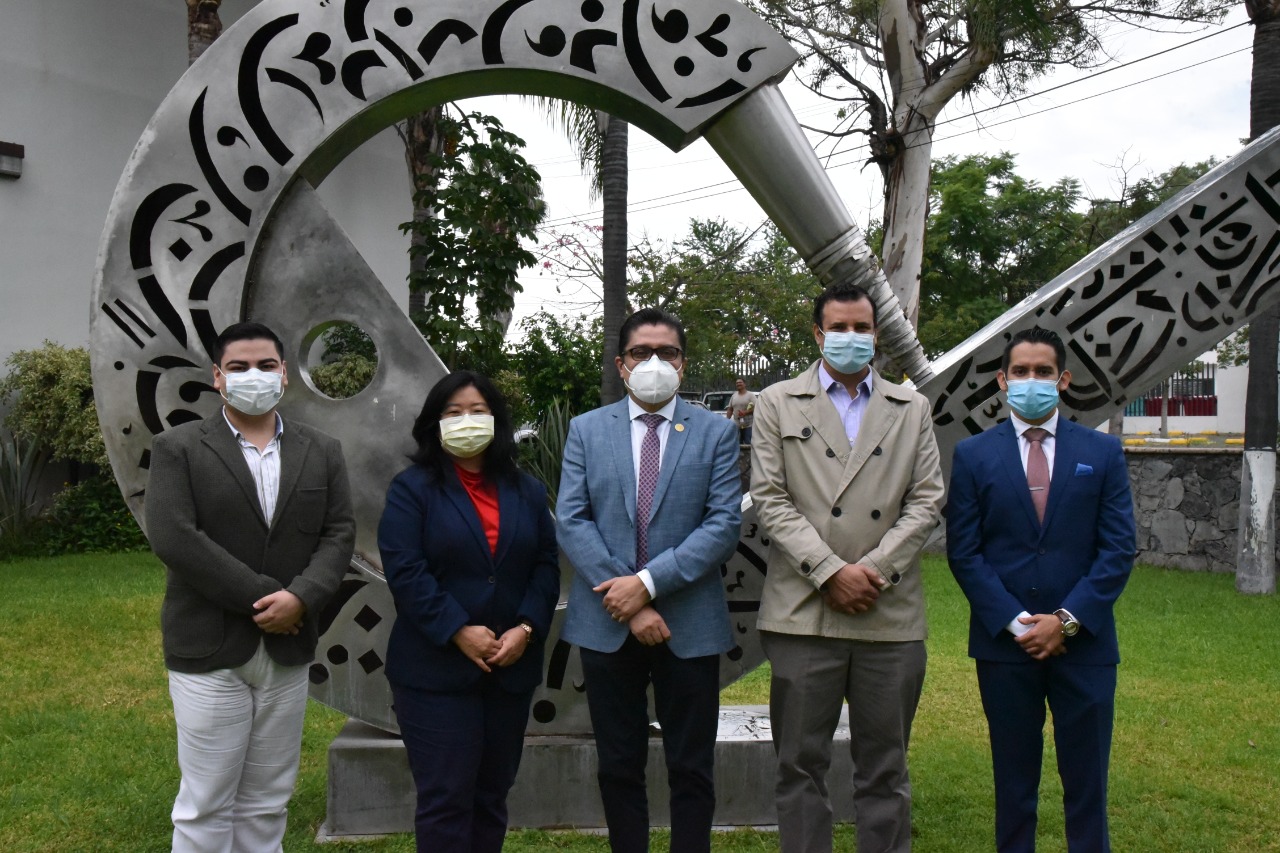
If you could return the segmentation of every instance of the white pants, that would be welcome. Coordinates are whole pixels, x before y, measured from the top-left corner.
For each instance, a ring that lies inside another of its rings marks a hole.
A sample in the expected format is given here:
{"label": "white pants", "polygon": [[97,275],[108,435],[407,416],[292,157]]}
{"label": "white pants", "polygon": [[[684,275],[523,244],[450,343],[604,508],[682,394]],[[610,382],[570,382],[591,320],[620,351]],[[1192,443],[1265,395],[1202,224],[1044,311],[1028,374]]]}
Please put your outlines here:
{"label": "white pants", "polygon": [[307,696],[307,666],[282,666],[271,659],[261,644],[253,657],[240,667],[197,674],[169,672],[170,693],[174,704],[181,785],[171,814],[174,827],[172,848],[175,853],[265,853],[281,851],[287,816],[287,805],[297,777]]}

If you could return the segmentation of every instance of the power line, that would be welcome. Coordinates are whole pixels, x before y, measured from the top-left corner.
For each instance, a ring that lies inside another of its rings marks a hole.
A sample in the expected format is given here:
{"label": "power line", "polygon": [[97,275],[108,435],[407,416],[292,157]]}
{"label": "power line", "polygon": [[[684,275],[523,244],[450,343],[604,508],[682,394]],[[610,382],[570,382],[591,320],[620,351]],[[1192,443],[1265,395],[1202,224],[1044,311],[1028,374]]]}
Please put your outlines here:
{"label": "power line", "polygon": [[[910,147],[934,144],[1039,115],[1141,85],[1249,50],[1249,46],[1232,51],[1140,80],[1118,86],[1077,99],[940,138],[933,139]],[[1093,79],[1103,74],[1153,58],[1244,26],[1246,22],[1110,68],[1085,77],[1079,78],[987,108],[936,123],[934,128],[1006,107]],[[635,212],[642,212],[718,196],[742,190],[740,185],[731,189],[672,201],[667,200],[737,183],[737,178],[646,199],[628,208]],[[540,230],[564,225],[597,215],[593,212],[557,218],[539,226]],[[822,158],[828,161],[843,154],[855,153],[866,148],[866,142],[853,147],[833,151]],[[856,159],[829,165],[833,169],[855,164]],[[665,200],[664,204],[651,204]]]}

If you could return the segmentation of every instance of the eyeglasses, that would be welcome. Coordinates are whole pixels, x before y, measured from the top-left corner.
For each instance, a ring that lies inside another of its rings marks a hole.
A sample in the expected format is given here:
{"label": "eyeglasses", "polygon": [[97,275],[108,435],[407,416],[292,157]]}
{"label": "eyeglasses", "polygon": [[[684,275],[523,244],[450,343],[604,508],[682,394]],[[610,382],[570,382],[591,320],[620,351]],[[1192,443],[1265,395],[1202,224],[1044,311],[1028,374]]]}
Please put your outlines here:
{"label": "eyeglasses", "polygon": [[667,346],[655,348],[644,346],[636,346],[624,350],[624,354],[637,362],[648,361],[655,353],[663,362],[677,362],[683,358],[683,352],[679,347]]}

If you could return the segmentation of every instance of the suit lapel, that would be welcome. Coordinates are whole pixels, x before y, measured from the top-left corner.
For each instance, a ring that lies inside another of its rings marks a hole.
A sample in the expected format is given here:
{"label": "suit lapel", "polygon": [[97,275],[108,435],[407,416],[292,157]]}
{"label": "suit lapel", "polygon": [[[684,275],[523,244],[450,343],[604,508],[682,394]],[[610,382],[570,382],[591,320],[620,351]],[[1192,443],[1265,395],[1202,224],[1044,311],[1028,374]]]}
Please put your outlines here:
{"label": "suit lapel", "polygon": [[821,387],[817,363],[811,367],[810,386],[808,390],[812,395],[801,410],[813,429],[824,442],[837,453],[842,462],[848,462],[851,448],[842,422],[825,389]]}
{"label": "suit lapel", "polygon": [[286,424],[280,439],[281,471],[275,515],[280,518],[294,492],[299,476],[309,450],[310,440],[295,429],[290,430]]}
{"label": "suit lapel", "polygon": [[499,533],[496,551],[494,558],[496,564],[501,565],[519,528],[523,516],[519,511],[519,495],[517,485],[504,480],[498,487],[499,513]]}
{"label": "suit lapel", "polygon": [[269,521],[265,519],[255,484],[243,455],[243,450],[220,409],[215,415],[205,420],[203,426],[204,442],[222,462],[241,489],[245,498],[253,509],[255,515],[264,528],[269,528]]}
{"label": "suit lapel", "polygon": [[[611,419],[607,426],[610,433],[607,438],[614,451],[611,455],[615,469],[615,480],[622,490],[623,501],[630,519],[634,525],[636,513],[636,491],[635,464],[632,450],[631,429],[632,429],[626,397],[614,405],[610,411]],[[585,448],[587,453],[592,452],[593,448]]]}
{"label": "suit lapel", "polygon": [[1076,461],[1075,425],[1059,414],[1057,429],[1054,445],[1054,460],[1045,515],[1044,528],[1048,527],[1052,520],[1056,509],[1062,501],[1066,491],[1071,487]]}
{"label": "suit lapel", "polygon": [[669,426],[665,449],[663,455],[658,479],[650,508],[650,520],[655,516],[679,465],[681,456],[692,430],[687,427],[691,409],[682,399],[678,399],[672,422]]}
{"label": "suit lapel", "polygon": [[865,409],[855,442],[846,460],[837,494],[841,494],[848,486],[877,447],[881,445],[885,437],[898,419],[901,406],[889,405],[883,394],[880,385],[884,380],[877,375],[873,380],[871,396]]}
{"label": "suit lapel", "polygon": [[442,483],[444,492],[467,527],[486,558],[492,558],[492,554],[477,511],[470,497],[450,462],[446,465]]}
{"label": "suit lapel", "polygon": [[998,450],[1003,467],[1009,480],[1010,489],[1017,503],[1021,506],[1029,524],[1038,531],[1042,528],[1036,516],[1035,508],[1030,498],[1027,477],[1021,458],[1018,435],[1011,421],[1007,419],[996,428],[1001,431]]}

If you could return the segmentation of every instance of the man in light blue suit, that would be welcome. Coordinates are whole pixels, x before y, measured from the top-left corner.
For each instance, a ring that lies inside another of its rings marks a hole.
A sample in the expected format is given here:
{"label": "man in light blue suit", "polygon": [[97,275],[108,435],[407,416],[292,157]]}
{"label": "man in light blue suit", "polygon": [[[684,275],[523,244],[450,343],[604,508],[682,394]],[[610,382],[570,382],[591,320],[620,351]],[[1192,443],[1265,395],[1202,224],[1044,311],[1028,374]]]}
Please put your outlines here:
{"label": "man in light blue suit", "polygon": [[956,445],[947,511],[949,566],[972,606],[968,653],[975,659],[982,703],[989,723],[996,801],[996,849],[1002,853],[1031,853],[1034,849],[1046,703],[1052,712],[1069,853],[1107,853],[1110,849],[1107,821],[1107,782],[1119,654],[1113,608],[1129,577],[1135,554],[1135,522],[1126,463],[1118,439],[1075,424],[1058,414],[1059,393],[1070,384],[1064,344],[1056,333],[1036,327],[1011,336],[997,378],[1013,412],[1008,420]]}
{"label": "man in light blue suit", "polygon": [[685,365],[685,334],[678,318],[657,309],[644,309],[630,316],[621,327],[616,364],[629,392],[628,398],[577,417],[571,423],[564,452],[557,506],[560,546],[575,568],[562,638],[580,647],[590,715],[597,742],[600,789],[613,853],[647,852],[649,829],[645,776],[649,731],[647,688],[653,684],[656,714],[661,728],[671,791],[672,853],[708,852],[714,809],[713,766],[719,702],[719,655],[735,647],[719,568],[735,550],[741,525],[738,432],[726,418],[688,404],[676,395]]}

